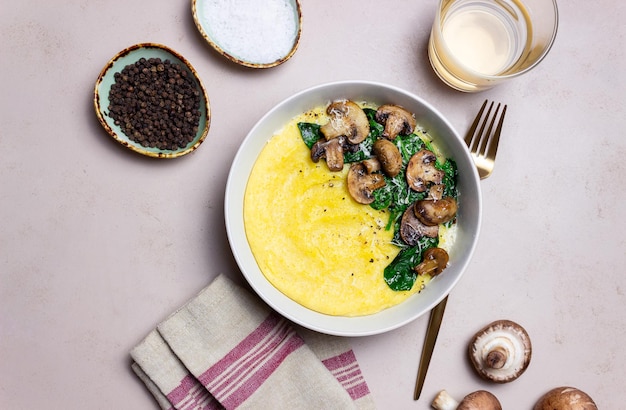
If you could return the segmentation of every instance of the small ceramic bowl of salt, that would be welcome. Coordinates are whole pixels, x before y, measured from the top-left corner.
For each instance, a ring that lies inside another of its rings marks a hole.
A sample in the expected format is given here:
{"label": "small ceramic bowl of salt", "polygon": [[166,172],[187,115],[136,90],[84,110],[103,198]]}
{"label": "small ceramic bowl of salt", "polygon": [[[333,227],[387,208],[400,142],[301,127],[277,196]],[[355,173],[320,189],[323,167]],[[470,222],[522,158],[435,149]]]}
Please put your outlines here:
{"label": "small ceramic bowl of salt", "polygon": [[206,41],[219,53],[231,61],[244,66],[254,68],[270,68],[283,63],[293,56],[298,46],[301,34],[302,16],[299,0],[192,0],[192,6],[193,18],[198,29]]}

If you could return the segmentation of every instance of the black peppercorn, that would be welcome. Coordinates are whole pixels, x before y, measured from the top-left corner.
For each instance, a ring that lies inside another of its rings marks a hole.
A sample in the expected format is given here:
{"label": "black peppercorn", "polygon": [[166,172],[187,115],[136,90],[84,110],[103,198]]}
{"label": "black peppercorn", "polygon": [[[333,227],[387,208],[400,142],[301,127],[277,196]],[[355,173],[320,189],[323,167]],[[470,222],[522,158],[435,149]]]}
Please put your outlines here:
{"label": "black peppercorn", "polygon": [[200,115],[200,94],[193,79],[181,64],[173,63],[168,59],[152,58],[148,59],[142,58],[135,63],[128,65],[114,75],[115,83],[111,85],[109,96],[109,115],[128,137],[143,146],[168,150],[175,150],[186,147],[194,139],[199,127]]}

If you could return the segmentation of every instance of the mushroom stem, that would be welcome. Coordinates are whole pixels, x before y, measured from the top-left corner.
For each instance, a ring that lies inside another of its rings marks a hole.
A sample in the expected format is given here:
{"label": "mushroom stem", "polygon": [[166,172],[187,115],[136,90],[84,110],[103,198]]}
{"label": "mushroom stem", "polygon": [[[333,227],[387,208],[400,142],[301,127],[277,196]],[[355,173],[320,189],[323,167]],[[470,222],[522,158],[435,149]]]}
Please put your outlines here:
{"label": "mushroom stem", "polygon": [[441,390],[434,399],[432,403],[432,407],[437,410],[456,410],[459,404],[459,402],[454,399],[446,390]]}
{"label": "mushroom stem", "polygon": [[370,174],[378,171],[381,170],[381,164],[380,162],[376,157],[364,160],[361,162],[365,168],[366,172]]}
{"label": "mushroom stem", "polygon": [[506,349],[500,346],[496,346],[494,349],[488,352],[485,359],[485,363],[492,369],[500,369],[504,367],[507,361],[508,353]]}

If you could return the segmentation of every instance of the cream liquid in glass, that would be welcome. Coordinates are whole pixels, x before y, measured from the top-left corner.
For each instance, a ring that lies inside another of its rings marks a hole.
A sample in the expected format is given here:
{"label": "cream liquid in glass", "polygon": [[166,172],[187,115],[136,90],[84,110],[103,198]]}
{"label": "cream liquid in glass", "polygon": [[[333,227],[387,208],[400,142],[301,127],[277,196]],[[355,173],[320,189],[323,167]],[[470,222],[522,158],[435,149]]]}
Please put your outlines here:
{"label": "cream liquid in glass", "polygon": [[477,91],[491,86],[492,76],[499,76],[515,70],[516,63],[522,60],[528,53],[531,40],[531,28],[528,14],[522,4],[516,0],[497,1],[471,0],[470,1],[444,2],[431,36],[429,54],[433,67],[442,80],[454,88],[464,91]]}

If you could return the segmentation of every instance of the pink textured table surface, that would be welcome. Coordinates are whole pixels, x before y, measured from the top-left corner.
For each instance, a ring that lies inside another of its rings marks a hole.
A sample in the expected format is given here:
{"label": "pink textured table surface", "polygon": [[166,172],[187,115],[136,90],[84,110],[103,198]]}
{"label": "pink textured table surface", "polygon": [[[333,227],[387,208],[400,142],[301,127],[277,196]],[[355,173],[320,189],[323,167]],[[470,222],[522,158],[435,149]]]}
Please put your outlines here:
{"label": "pink textured table surface", "polygon": [[[244,282],[228,247],[223,218],[224,187],[231,162],[248,129],[272,106],[293,93],[324,82],[353,79],[378,81],[404,88],[430,101],[463,133],[485,97],[510,105],[496,171],[483,183],[484,219],[479,245],[467,273],[452,292],[421,400],[411,399],[428,316],[390,333],[350,340],[380,409],[427,409],[436,392],[444,388],[459,397],[478,389],[492,390],[507,409],[529,409],[543,392],[560,385],[572,385],[587,391],[602,409],[624,408],[626,372],[626,223],[624,217],[626,197],[626,47],[626,7],[622,2],[569,0],[560,2],[560,26],[555,45],[545,61],[532,73],[482,94],[463,94],[447,88],[432,74],[425,50],[436,1],[343,1],[340,8],[330,2],[303,0],[303,30],[300,48],[291,60],[276,68],[255,71],[232,64],[209,48],[193,25],[190,1],[39,1],[2,3],[0,17],[0,298],[0,408],[153,409],[157,405],[130,369],[128,351],[153,327],[223,271],[240,283]],[[194,154],[172,161],[148,159],[121,147],[105,134],[93,111],[92,94],[97,75],[108,60],[121,49],[139,42],[161,42],[180,52],[194,65],[206,86],[214,115],[208,139]],[[534,345],[531,366],[519,380],[507,385],[490,385],[476,378],[465,357],[466,341],[476,330],[495,319],[511,319],[526,326]]]}

